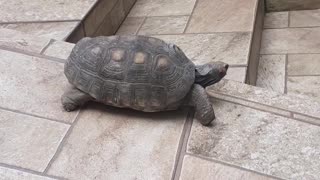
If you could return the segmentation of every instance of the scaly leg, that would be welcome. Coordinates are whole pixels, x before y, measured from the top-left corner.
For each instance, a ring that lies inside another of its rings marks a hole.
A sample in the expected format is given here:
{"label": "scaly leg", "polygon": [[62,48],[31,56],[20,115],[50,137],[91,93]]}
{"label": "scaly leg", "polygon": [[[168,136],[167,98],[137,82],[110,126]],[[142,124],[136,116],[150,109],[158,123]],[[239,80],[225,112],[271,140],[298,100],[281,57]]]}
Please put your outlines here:
{"label": "scaly leg", "polygon": [[85,93],[78,89],[73,86],[72,86],[68,88],[62,96],[61,99],[62,104],[64,109],[69,112],[74,110],[78,108],[80,106],[93,99],[90,95]]}

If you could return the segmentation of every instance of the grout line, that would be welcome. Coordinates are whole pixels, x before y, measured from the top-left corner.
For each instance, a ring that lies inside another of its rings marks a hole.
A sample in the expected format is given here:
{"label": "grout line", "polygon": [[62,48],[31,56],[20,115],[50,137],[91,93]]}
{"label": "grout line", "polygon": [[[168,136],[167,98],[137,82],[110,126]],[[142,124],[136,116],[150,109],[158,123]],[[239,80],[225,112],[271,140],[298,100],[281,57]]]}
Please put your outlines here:
{"label": "grout line", "polygon": [[138,35],[138,34],[142,27],[145,23],[147,19],[147,17],[144,17],[144,18],[142,22],[139,26],[134,35]]}
{"label": "grout line", "polygon": [[291,11],[288,11],[288,28],[292,27],[291,26],[291,19],[290,21],[291,17]]}
{"label": "grout line", "polygon": [[178,151],[176,158],[171,180],[178,180],[180,177],[181,172],[183,163],[183,160],[187,150],[187,146],[193,122],[194,114],[195,113],[193,108],[189,108],[188,116],[187,117],[183,131],[183,132],[180,139]]}
{"label": "grout line", "polygon": [[186,153],[186,155],[187,155],[197,158],[207,161],[220,164],[231,167],[242,170],[253,173],[261,175],[267,177],[276,179],[281,180],[285,180],[281,178],[276,176],[265,174],[264,173],[249,169],[233,164],[225,161],[220,160],[213,158],[207,157],[200,155],[190,153]]}
{"label": "grout line", "polygon": [[288,74],[288,54],[286,54],[285,59],[285,70],[284,85],[284,94],[287,94],[287,88]]}
{"label": "grout line", "polygon": [[288,75],[288,77],[305,77],[316,76],[320,76],[320,74],[301,74],[299,75]]}
{"label": "grout line", "polygon": [[66,140],[70,135],[74,127],[77,123],[79,119],[80,115],[80,113],[82,109],[81,109],[79,110],[78,110],[77,114],[73,122],[67,131],[65,135],[61,141],[56,151],[43,172],[43,174],[46,174],[47,176],[48,171],[51,167],[54,161],[55,161],[62,151],[62,149],[66,142]]}
{"label": "grout line", "polygon": [[190,16],[190,14],[182,14],[180,15],[164,15],[160,16],[162,15],[154,16],[152,15],[148,16],[150,15],[144,16],[126,16],[129,18],[146,18],[144,17],[153,18],[158,18],[173,17],[181,17]]}
{"label": "grout line", "polygon": [[71,19],[69,20],[52,20],[36,21],[20,21],[4,22],[0,22],[0,25],[13,24],[24,24],[39,23],[52,23],[67,22],[77,22],[82,20],[80,19]]}
{"label": "grout line", "polygon": [[17,53],[26,55],[40,58],[55,62],[61,63],[65,63],[66,60],[50,56],[48,56],[40,54],[34,52],[30,52],[15,48],[5,46],[1,45],[0,46],[0,50],[4,50]]}
{"label": "grout line", "polygon": [[275,28],[269,27],[268,27],[263,28],[267,30],[270,29],[306,29],[311,28],[309,29],[316,28],[320,28],[320,26],[309,26],[305,27],[306,26],[302,27],[273,27]]}
{"label": "grout line", "polygon": [[208,35],[223,34],[233,34],[240,33],[244,34],[245,33],[251,33],[249,34],[253,33],[249,31],[235,31],[225,32],[221,32],[217,31],[219,32],[196,32],[182,33],[184,34],[180,33],[171,33],[155,34],[148,34],[148,36],[154,36],[169,35]]}
{"label": "grout line", "polygon": [[320,55],[320,51],[319,53],[260,53],[260,55],[288,55],[286,54],[291,55],[310,55],[308,54],[313,55]]}
{"label": "grout line", "polygon": [[183,31],[183,34],[185,34],[190,24],[191,18],[193,17],[194,13],[195,10],[198,5],[198,0],[196,0],[190,15],[189,16],[188,20]]}
{"label": "grout line", "polygon": [[46,46],[40,51],[40,54],[43,55],[43,53],[47,50],[49,46],[55,42],[57,40],[51,39],[50,40]]}
{"label": "grout line", "polygon": [[18,110],[14,110],[3,107],[0,106],[0,109],[3,110],[19,114],[30,116],[42,119],[51,121],[64,124],[69,125],[70,125],[72,124],[64,121],[63,121],[50,118],[49,118],[42,116],[37,115],[25,112],[20,111]]}
{"label": "grout line", "polygon": [[51,178],[59,180],[66,180],[66,178],[55,176],[49,175],[45,175],[40,172],[33,170],[17,166],[13,165],[3,164],[5,163],[0,163],[0,167],[2,167],[10,169],[19,171],[35,175],[43,177]]}
{"label": "grout line", "polygon": [[245,64],[229,64],[229,67],[232,68],[236,68],[245,67],[245,68],[249,66]]}

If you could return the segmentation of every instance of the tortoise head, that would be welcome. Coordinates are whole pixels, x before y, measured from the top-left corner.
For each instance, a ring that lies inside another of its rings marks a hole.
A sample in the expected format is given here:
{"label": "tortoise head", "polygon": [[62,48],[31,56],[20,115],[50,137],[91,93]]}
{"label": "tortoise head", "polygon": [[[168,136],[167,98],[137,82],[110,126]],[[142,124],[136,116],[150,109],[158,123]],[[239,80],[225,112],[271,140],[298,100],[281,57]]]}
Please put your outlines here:
{"label": "tortoise head", "polygon": [[203,65],[197,66],[196,65],[195,79],[195,83],[200,85],[205,88],[206,87],[216,83],[220,81],[226,74],[229,66],[228,65],[228,64],[221,62],[214,62],[212,63],[208,63]]}

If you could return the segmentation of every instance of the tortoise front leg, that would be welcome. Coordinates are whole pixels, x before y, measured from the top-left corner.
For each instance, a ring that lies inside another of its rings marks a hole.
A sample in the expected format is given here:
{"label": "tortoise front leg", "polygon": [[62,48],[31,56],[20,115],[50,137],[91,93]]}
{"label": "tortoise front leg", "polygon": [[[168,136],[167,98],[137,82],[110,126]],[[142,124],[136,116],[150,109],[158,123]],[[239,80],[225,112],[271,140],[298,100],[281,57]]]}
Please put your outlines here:
{"label": "tortoise front leg", "polygon": [[194,107],[195,107],[195,116],[200,122],[202,124],[206,126],[210,124],[215,118],[215,116],[214,111],[210,102],[207,94],[205,90],[201,85],[195,84],[194,84],[189,95],[189,100],[188,104]]}
{"label": "tortoise front leg", "polygon": [[74,110],[78,108],[80,106],[93,99],[91,96],[86,93],[85,93],[78,89],[73,86],[69,87],[68,88],[62,96],[61,99],[62,104],[64,109],[69,112]]}

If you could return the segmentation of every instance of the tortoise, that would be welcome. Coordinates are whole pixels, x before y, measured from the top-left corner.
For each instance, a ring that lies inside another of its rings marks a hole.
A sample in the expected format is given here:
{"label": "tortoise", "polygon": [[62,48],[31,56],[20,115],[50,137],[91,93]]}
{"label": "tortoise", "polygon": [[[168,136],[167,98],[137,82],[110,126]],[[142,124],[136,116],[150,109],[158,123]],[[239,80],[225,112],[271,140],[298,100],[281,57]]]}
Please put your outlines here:
{"label": "tortoise", "polygon": [[87,37],[83,38],[76,44],[66,62],[64,68],[64,73],[71,85],[61,97],[63,108],[67,111],[72,111],[89,101],[94,101],[117,107],[133,109],[146,112],[153,112],[175,110],[181,106],[186,105],[195,107],[195,117],[204,125],[209,125],[215,118],[214,111],[204,88],[218,82],[225,76],[229,65],[222,62],[215,62],[197,66],[191,61],[177,45],[165,42],[157,38],[144,36],[124,36],[103,36],[92,38]]}

